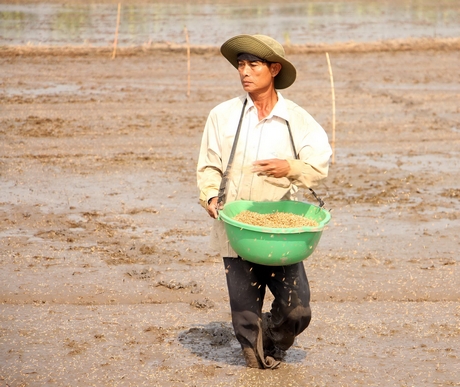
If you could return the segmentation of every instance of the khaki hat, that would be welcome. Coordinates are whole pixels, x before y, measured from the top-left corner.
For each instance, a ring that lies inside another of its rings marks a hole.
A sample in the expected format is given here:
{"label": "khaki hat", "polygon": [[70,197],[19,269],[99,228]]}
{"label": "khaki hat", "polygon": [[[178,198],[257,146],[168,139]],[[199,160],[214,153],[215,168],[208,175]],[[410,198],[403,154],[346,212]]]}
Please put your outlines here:
{"label": "khaki hat", "polygon": [[281,63],[282,69],[276,77],[274,85],[276,89],[283,89],[292,85],[296,78],[296,69],[285,57],[285,52],[283,46],[271,37],[264,35],[238,35],[228,40],[222,45],[220,50],[223,56],[236,68],[238,68],[238,63],[237,58],[239,54],[244,53],[251,54],[270,62]]}

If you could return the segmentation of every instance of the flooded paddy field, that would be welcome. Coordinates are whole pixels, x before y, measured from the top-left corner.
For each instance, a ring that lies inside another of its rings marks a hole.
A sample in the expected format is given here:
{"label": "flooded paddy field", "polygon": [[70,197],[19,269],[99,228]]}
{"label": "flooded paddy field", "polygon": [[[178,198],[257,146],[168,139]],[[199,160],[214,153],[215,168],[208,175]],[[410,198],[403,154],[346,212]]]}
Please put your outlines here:
{"label": "flooded paddy field", "polygon": [[[118,42],[119,46],[147,46],[157,43],[185,44],[184,27],[188,30],[191,44],[218,46],[230,36],[242,33],[254,34],[263,32],[286,44],[335,43],[350,41],[359,42],[414,38],[443,38],[460,36],[460,9],[456,1],[446,0],[435,1],[431,0],[367,0],[301,1],[297,0],[283,1],[276,0],[266,1],[204,1],[194,2],[182,0],[149,2],[140,0],[121,4]],[[70,2],[53,1],[45,2],[27,0],[16,2],[0,2],[0,44],[17,45],[74,45],[102,47],[113,44],[117,21],[117,1],[103,1],[74,0]]]}

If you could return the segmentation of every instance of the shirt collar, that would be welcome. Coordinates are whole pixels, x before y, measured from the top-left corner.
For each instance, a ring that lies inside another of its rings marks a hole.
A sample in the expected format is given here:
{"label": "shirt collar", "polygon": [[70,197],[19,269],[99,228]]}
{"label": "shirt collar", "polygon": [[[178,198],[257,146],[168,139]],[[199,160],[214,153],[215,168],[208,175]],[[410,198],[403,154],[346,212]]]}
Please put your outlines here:
{"label": "shirt collar", "polygon": [[[288,110],[286,104],[286,102],[284,98],[278,90],[277,92],[278,100],[275,106],[270,114],[264,119],[269,119],[273,117],[277,117],[287,121],[289,119]],[[250,111],[248,109],[255,108],[254,104],[249,94],[249,92],[246,96],[248,103],[247,101],[246,111]]]}

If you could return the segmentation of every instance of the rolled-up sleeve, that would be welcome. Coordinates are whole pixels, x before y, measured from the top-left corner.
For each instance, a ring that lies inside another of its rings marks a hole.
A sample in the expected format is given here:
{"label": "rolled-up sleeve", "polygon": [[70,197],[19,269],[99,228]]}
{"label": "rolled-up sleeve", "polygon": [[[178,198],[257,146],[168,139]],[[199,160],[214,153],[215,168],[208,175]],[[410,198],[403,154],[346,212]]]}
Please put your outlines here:
{"label": "rolled-up sleeve", "polygon": [[327,177],[330,158],[332,154],[332,150],[326,133],[322,127],[307,113],[301,108],[297,106],[290,112],[291,118],[290,123],[292,130],[296,149],[299,159],[287,159],[290,166],[290,171],[287,177],[297,186],[311,188],[317,186],[319,182]]}
{"label": "rolled-up sleeve", "polygon": [[197,184],[200,191],[200,202],[203,207],[206,208],[208,201],[213,197],[217,196],[218,194],[223,172],[222,169],[222,149],[218,133],[217,118],[212,110],[208,117],[203,133],[197,167]]}

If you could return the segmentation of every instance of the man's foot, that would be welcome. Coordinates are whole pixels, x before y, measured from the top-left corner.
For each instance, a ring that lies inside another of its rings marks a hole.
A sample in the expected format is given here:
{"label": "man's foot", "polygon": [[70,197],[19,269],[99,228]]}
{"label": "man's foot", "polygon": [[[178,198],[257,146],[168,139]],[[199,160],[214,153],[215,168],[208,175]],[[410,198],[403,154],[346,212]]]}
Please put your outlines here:
{"label": "man's foot", "polygon": [[275,360],[280,361],[284,359],[286,355],[286,351],[280,349],[275,346],[271,347],[273,348],[264,348],[264,356],[273,358]]}
{"label": "man's foot", "polygon": [[243,355],[246,362],[247,367],[252,368],[257,368],[262,369],[263,367],[261,363],[259,361],[254,350],[252,348],[246,347],[247,348],[243,348]]}
{"label": "man's foot", "polygon": [[271,334],[269,329],[270,323],[271,313],[263,313],[262,318],[263,345],[264,351],[264,356],[273,358],[273,359],[278,361],[283,360],[286,354],[284,350],[279,349],[274,343],[271,337]]}
{"label": "man's foot", "polygon": [[271,369],[276,369],[280,367],[281,361],[277,360],[270,356],[265,356],[264,368]]}
{"label": "man's foot", "polygon": [[246,364],[249,368],[266,369],[277,369],[280,365],[280,361],[276,360],[270,356],[265,356],[265,359],[263,361],[259,359],[254,350],[254,349],[248,347],[243,349],[243,355],[245,359]]}

